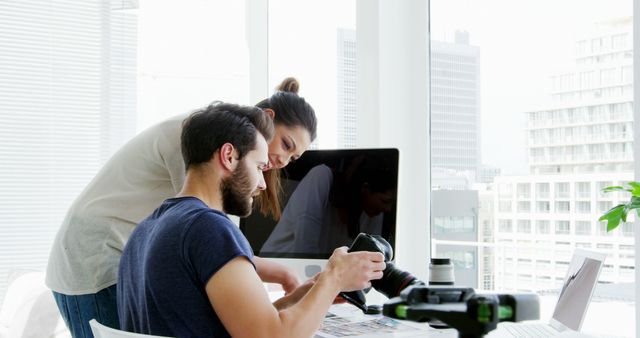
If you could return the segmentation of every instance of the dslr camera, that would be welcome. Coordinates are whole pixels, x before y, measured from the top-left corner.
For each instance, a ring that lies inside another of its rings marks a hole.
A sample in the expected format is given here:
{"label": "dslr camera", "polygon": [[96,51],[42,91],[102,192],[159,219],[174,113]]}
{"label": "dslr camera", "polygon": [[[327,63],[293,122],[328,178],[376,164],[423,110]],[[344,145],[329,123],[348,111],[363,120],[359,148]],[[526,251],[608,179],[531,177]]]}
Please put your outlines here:
{"label": "dslr camera", "polygon": [[[410,286],[426,284],[408,272],[397,268],[391,261],[393,257],[393,250],[390,244],[381,236],[364,233],[359,233],[347,252],[367,251],[383,253],[385,259],[386,267],[383,273],[383,277],[378,280],[372,280],[371,283],[373,288],[390,299],[399,296],[401,291]],[[341,297],[361,309],[368,314],[372,314],[381,313],[381,307],[372,305],[367,307],[365,294],[369,289],[356,291],[339,293]]]}

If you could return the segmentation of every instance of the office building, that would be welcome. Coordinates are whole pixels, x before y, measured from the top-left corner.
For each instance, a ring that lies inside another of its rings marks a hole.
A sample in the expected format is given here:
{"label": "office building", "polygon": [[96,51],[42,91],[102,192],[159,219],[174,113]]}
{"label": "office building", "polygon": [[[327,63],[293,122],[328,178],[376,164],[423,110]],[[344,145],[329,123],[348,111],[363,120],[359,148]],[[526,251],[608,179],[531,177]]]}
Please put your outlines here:
{"label": "office building", "polygon": [[337,49],[338,53],[337,58],[337,76],[338,80],[337,89],[337,98],[338,102],[337,107],[337,126],[338,148],[353,148],[357,146],[357,115],[356,104],[357,100],[356,95],[357,86],[356,43],[356,31],[349,29],[338,29],[337,43],[338,43]]}
{"label": "office building", "polygon": [[[431,41],[431,168],[436,169],[446,169],[458,172],[468,172],[476,179],[481,162],[480,137],[480,49],[469,44],[469,33],[460,31],[455,34],[455,42]],[[442,189],[447,189],[446,183],[432,178],[432,184]]]}
{"label": "office building", "polygon": [[632,147],[633,141],[632,54],[632,18],[625,18],[595,24],[594,31],[577,41],[575,66],[552,77],[552,103],[548,108],[527,112],[527,133],[530,176],[496,176],[495,212],[496,228],[496,289],[541,290],[558,287],[566,271],[573,248],[588,248],[603,251],[609,254],[601,275],[601,282],[632,282],[634,278],[634,242],[632,223],[625,223],[612,232],[606,232],[606,224],[597,220],[602,214],[629,196],[618,193],[602,193],[602,188],[633,180],[633,164]]}
{"label": "office building", "polygon": [[[481,170],[480,122],[480,48],[470,45],[468,32],[457,31],[453,42],[431,41],[431,139],[432,229],[432,245],[436,246],[436,253],[453,258],[456,269],[457,282],[461,285],[476,287],[483,287],[492,283],[491,278],[486,275],[491,274],[493,255],[488,255],[490,250],[477,244],[488,239],[482,224],[492,224],[487,217],[479,215],[480,192],[471,187],[486,173]],[[443,245],[439,242],[458,241],[457,245]],[[461,220],[465,226],[460,228],[456,223]],[[459,242],[470,242],[469,246],[465,246]],[[451,193],[456,196],[452,200]]]}
{"label": "office building", "polygon": [[495,290],[495,247],[493,244],[495,240],[494,203],[494,190],[495,184],[477,183],[473,185],[473,190],[477,192],[479,204],[477,221],[478,227],[478,260],[477,264],[478,278],[478,283],[477,288],[485,290]]}
{"label": "office building", "polygon": [[501,171],[500,168],[495,167],[483,164],[480,168],[479,170],[478,177],[477,176],[478,183],[491,183],[493,182],[495,177],[500,175]]}
{"label": "office building", "polygon": [[[432,135],[431,154],[432,168],[443,174],[432,179],[433,184],[440,189],[460,189],[460,177],[471,178],[465,188],[469,188],[473,182],[477,181],[481,161],[480,150],[480,55],[479,48],[469,44],[469,33],[457,31],[454,42],[431,41],[431,127]],[[337,29],[337,71],[338,81],[337,106],[338,148],[351,148],[356,146],[357,135],[356,112],[356,77],[357,73],[356,54],[356,32],[351,29]],[[489,171],[487,175],[492,176]]]}

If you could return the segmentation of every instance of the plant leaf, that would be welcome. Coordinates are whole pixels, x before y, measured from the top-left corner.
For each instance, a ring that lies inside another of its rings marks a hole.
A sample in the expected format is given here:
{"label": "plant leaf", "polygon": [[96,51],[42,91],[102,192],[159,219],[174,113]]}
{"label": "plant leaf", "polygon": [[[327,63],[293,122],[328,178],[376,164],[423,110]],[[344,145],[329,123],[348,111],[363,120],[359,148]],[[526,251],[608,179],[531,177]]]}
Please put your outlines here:
{"label": "plant leaf", "polygon": [[628,205],[627,206],[627,211],[630,212],[635,209],[638,216],[640,219],[640,196],[632,196],[630,201]]}
{"label": "plant leaf", "polygon": [[619,224],[620,226],[620,221],[618,218],[618,220],[611,222],[607,223],[607,232],[611,231],[618,227]]}
{"label": "plant leaf", "polygon": [[607,221],[607,231],[610,231],[618,227],[621,222],[627,222],[628,213],[636,209],[636,213],[640,218],[640,182],[630,181],[632,182],[625,182],[623,186],[610,186],[602,189],[603,192],[626,191],[630,192],[631,196],[629,202],[617,205],[609,210],[599,218],[599,221]]}
{"label": "plant leaf", "polygon": [[606,193],[608,192],[619,191],[625,191],[626,189],[622,186],[609,186],[602,189],[602,191]]}
{"label": "plant leaf", "polygon": [[620,224],[620,220],[619,218],[614,220],[609,220],[607,224],[607,232],[609,232],[615,229]]}
{"label": "plant leaf", "polygon": [[627,184],[635,189],[636,188],[640,188],[640,182],[631,181],[627,183]]}
{"label": "plant leaf", "polygon": [[635,209],[639,207],[640,207],[640,196],[632,196],[629,204],[628,205],[630,209]]}
{"label": "plant leaf", "polygon": [[629,182],[628,184],[631,188],[632,186],[631,193],[632,195],[638,197],[640,197],[640,183],[636,182]]}
{"label": "plant leaf", "polygon": [[626,205],[620,204],[612,208],[599,218],[599,221],[607,221],[607,231],[610,231],[614,229],[619,225],[624,213],[624,217],[626,218],[626,213],[625,211]]}

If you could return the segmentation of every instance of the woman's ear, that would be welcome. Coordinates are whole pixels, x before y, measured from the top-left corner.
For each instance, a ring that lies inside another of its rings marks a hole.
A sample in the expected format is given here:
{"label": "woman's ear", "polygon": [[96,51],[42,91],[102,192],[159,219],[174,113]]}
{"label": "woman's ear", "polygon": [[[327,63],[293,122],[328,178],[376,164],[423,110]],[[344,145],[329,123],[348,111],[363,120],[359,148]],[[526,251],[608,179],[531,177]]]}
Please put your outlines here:
{"label": "woman's ear", "polygon": [[266,108],[262,110],[269,115],[273,120],[275,116],[275,111],[273,109],[269,108]]}
{"label": "woman's ear", "polygon": [[236,151],[234,146],[230,143],[226,143],[221,146],[219,151],[220,157],[220,162],[223,167],[229,170],[234,170],[236,165]]}

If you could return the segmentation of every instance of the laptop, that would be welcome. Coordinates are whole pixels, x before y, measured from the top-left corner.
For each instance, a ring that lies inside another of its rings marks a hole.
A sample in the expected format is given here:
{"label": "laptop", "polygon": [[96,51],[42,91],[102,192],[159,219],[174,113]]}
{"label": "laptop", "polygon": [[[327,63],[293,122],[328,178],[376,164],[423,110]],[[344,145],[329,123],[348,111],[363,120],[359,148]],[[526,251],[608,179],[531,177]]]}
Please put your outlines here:
{"label": "laptop", "polygon": [[583,322],[605,258],[606,254],[580,249],[576,249],[574,253],[567,272],[551,319],[548,324],[540,323],[501,323],[496,330],[489,333],[486,337],[552,337],[568,331],[580,331]]}

